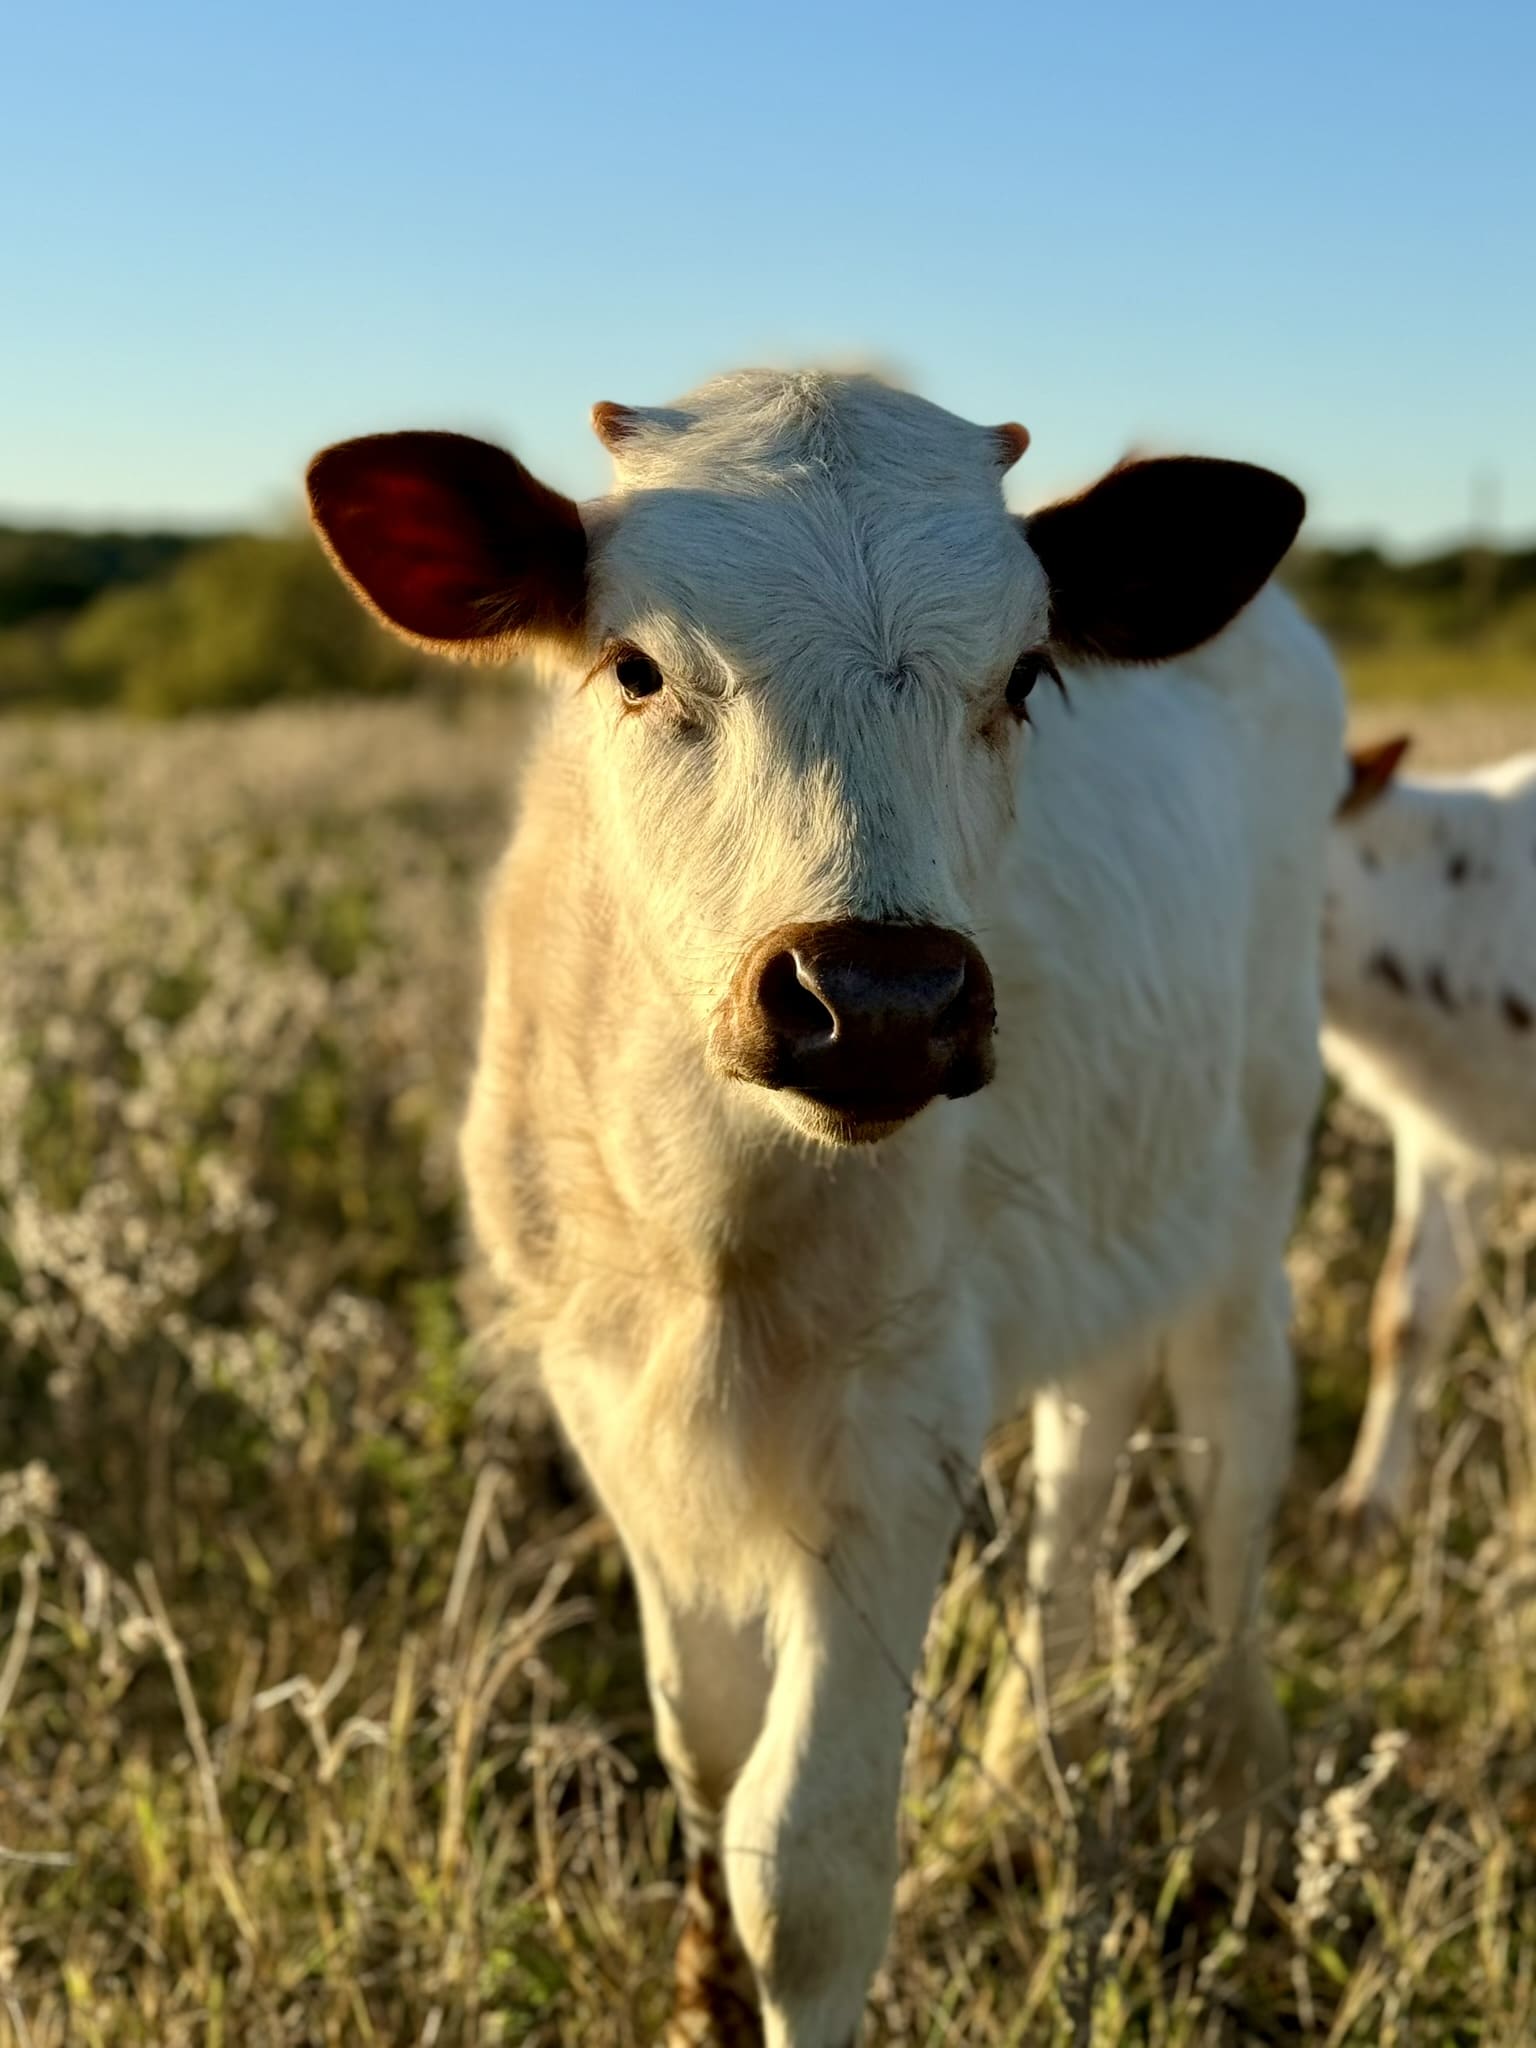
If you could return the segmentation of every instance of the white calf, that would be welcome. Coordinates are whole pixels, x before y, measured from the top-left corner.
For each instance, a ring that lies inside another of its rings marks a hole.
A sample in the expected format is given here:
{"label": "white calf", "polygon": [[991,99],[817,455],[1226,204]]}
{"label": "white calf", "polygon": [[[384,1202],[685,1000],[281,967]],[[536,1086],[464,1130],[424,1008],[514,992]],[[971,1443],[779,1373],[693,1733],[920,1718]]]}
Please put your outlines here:
{"label": "white calf", "polygon": [[1393,1225],[1370,1316],[1372,1375],[1368,1404],[1337,1504],[1366,1526],[1401,1520],[1411,1479],[1415,1396],[1426,1373],[1445,1356],[1472,1279],[1496,1160],[1536,1150],[1536,755],[1525,755],[1466,774],[1409,780],[1396,773],[1408,742],[1397,740],[1354,756],[1352,781],[1331,836],[1324,926],[1325,1058],[1346,1088],[1388,1122],[1394,1142],[1396,1189]]}
{"label": "white calf", "polygon": [[[980,429],[868,378],[744,373],[657,411],[595,410],[618,473],[612,496],[577,510],[497,449],[444,434],[385,435],[327,450],[310,470],[315,520],[342,574],[397,629],[428,645],[499,656],[536,644],[585,678],[560,694],[491,903],[485,1027],[463,1148],[476,1225],[538,1348],[548,1393],[621,1534],[639,1587],[659,1745],[677,1789],[692,1867],[675,2039],[763,2022],[771,2048],[847,2048],[889,1927],[906,1694],[971,1472],[992,1419],[1030,1391],[1041,1399],[1038,1572],[1059,1579],[1096,1514],[1133,1408],[1162,1363],[1188,1437],[1213,1624],[1230,1647],[1238,1747],[1259,1773],[1276,1762],[1279,1731],[1255,1636],[1268,1523],[1286,1467],[1293,1400],[1282,1253],[1319,1078],[1317,947],[1330,777],[1342,743],[1340,686],[1321,643],[1267,579],[1297,527],[1300,494],[1267,471],[1194,459],[1126,464],[1077,500],[1015,520],[999,482],[1028,439],[1021,428]],[[751,1968],[731,1974],[732,1922]]]}

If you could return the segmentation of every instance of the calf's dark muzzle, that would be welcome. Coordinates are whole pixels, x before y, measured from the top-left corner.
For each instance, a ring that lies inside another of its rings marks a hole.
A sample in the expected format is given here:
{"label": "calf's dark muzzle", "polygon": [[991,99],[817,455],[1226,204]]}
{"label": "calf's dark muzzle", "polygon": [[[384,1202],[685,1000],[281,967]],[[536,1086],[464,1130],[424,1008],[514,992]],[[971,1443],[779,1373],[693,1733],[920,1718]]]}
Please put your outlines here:
{"label": "calf's dark muzzle", "polygon": [[884,1135],[938,1096],[964,1097],[985,1086],[993,1074],[994,988],[985,960],[968,938],[941,926],[852,919],[781,927],[767,935],[742,959],[714,1021],[711,1046],[717,1069],[734,1079],[797,1093],[826,1112],[830,1135],[853,1141]]}

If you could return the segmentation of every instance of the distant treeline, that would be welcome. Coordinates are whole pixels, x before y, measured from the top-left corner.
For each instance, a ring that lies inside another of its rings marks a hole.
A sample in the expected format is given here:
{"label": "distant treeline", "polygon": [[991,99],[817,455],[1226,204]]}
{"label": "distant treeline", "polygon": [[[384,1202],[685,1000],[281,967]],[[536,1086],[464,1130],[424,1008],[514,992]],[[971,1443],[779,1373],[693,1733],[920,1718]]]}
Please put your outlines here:
{"label": "distant treeline", "polygon": [[[297,697],[388,694],[437,687],[464,672],[413,653],[380,630],[346,594],[308,535],[216,535],[95,533],[0,527],[0,708],[114,706],[153,716]],[[1403,563],[1369,547],[1300,549],[1283,574],[1311,615],[1344,651],[1465,645],[1469,652],[1496,645],[1536,658],[1536,551],[1466,547]]]}
{"label": "distant treeline", "polygon": [[136,535],[0,528],[0,709],[105,706],[156,716],[306,697],[399,694],[463,673],[405,647],[372,622],[342,586],[308,534],[191,536],[165,533]]}
{"label": "distant treeline", "polygon": [[1480,545],[1471,545],[1405,562],[1391,560],[1374,547],[1296,549],[1282,575],[1314,620],[1344,649],[1372,647],[1394,640],[1479,641],[1491,635],[1504,640],[1513,634],[1536,653],[1536,549],[1502,550]]}

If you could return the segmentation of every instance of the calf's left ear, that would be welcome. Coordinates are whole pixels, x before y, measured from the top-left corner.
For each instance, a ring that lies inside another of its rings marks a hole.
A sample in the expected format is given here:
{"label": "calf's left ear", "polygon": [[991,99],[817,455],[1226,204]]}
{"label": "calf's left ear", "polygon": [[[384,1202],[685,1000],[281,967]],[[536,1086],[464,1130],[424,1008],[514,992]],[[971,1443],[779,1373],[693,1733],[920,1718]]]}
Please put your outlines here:
{"label": "calf's left ear", "polygon": [[1367,808],[1386,793],[1411,745],[1411,735],[1401,735],[1368,747],[1352,749],[1348,757],[1348,781],[1344,794],[1338,803],[1336,815],[1344,816],[1355,814]]}
{"label": "calf's left ear", "polygon": [[445,431],[378,434],[337,444],[315,457],[306,475],[313,524],[335,568],[368,608],[401,636],[433,652],[498,661],[541,642],[576,650],[583,642],[586,601],[586,539],[576,504],[541,484],[511,453],[482,441]]}
{"label": "calf's left ear", "polygon": [[1250,464],[1194,457],[1123,462],[1078,497],[1041,510],[1024,520],[1026,537],[1045,570],[1051,590],[1051,640],[1065,655],[1123,663],[1156,662],[1187,652],[1217,634],[1256,595],[1291,546],[1305,511],[1304,495],[1284,477]]}

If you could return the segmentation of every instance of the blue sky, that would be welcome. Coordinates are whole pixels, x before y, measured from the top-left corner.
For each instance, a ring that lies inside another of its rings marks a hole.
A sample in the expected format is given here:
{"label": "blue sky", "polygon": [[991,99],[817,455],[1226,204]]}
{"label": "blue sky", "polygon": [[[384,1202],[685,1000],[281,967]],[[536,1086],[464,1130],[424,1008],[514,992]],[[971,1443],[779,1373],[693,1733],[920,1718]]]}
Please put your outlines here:
{"label": "blue sky", "polygon": [[602,489],[606,463],[585,422],[594,399],[655,403],[739,362],[873,358],[970,418],[1023,418],[1036,440],[1012,482],[1021,506],[1074,486],[1134,443],[1243,455],[1282,467],[1309,490],[1315,531],[1419,546],[1464,532],[1475,491],[1494,492],[1504,537],[1536,535],[1536,8],[1487,0],[1450,5],[1083,0],[737,6],[379,4],[53,1],[10,11],[0,96],[0,516],[242,523],[281,516],[312,448],[351,431],[445,424],[506,438],[549,481],[583,496]]}

